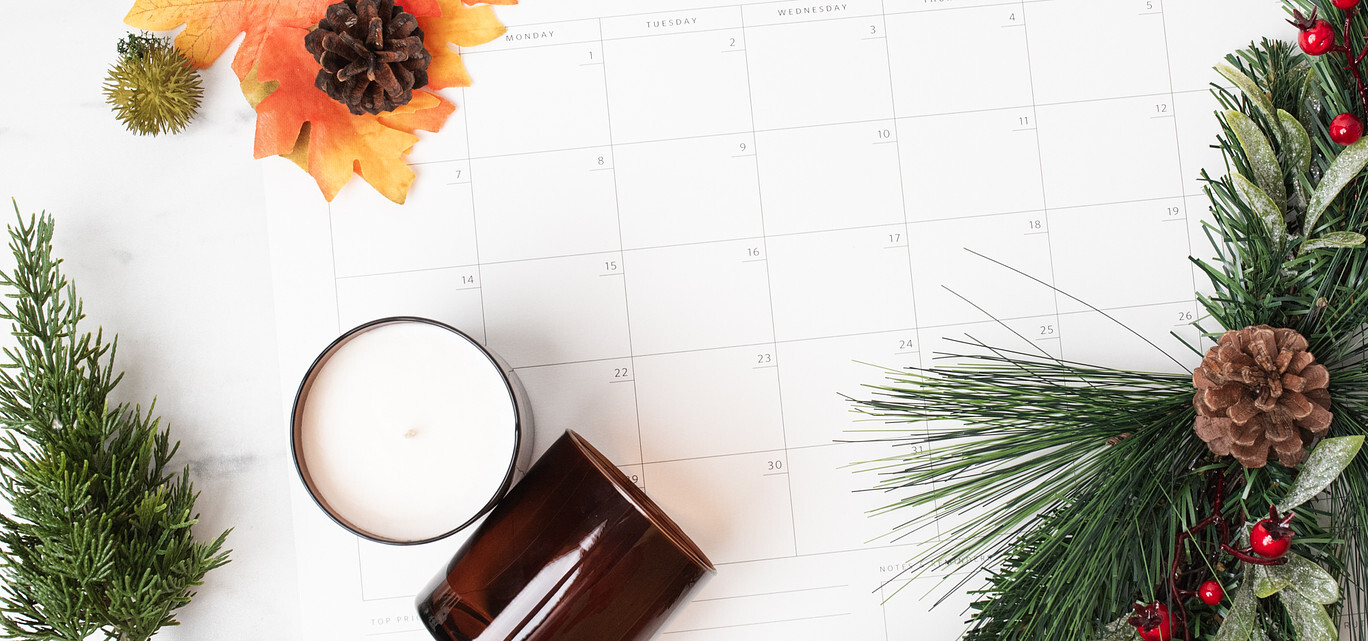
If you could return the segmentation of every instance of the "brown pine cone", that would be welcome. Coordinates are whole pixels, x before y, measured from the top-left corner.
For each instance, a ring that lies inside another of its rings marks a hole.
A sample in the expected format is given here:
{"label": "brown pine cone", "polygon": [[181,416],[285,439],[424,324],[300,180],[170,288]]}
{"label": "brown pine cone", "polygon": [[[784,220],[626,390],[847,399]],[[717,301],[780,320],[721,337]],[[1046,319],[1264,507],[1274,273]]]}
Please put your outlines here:
{"label": "brown pine cone", "polygon": [[432,58],[423,45],[424,32],[418,27],[417,19],[391,0],[344,0],[328,7],[325,16],[305,38],[305,47],[322,66],[314,85],[334,99],[346,105],[352,114],[377,113],[392,110],[411,101],[413,90],[425,86],[428,81],[426,70]]}
{"label": "brown pine cone", "polygon": [[1195,430],[1215,455],[1233,455],[1246,468],[1259,468],[1274,456],[1284,466],[1295,466],[1305,459],[1307,444],[1328,432],[1331,420],[1328,370],[1316,362],[1305,338],[1294,330],[1260,325],[1226,332],[1206,354],[1200,367],[1194,371],[1196,419]]}

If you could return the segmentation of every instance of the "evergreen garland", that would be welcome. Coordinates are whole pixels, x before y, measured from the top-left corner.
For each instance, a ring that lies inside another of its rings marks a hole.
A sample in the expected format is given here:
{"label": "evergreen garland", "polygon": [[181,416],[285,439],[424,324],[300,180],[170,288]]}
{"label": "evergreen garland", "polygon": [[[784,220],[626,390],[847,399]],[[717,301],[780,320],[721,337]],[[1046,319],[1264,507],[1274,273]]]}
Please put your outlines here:
{"label": "evergreen garland", "polygon": [[122,641],[148,640],[162,626],[175,625],[174,611],[189,602],[205,573],[228,562],[224,532],[208,543],[194,539],[196,493],[188,479],[189,468],[167,471],[178,446],[152,414],[124,404],[109,406],[107,397],[122,377],[113,371],[114,343],[105,343],[101,334],[79,333],[83,307],[52,254],[53,218],[43,214],[10,228],[10,246],[17,263],[12,273],[0,274],[0,285],[9,289],[7,303],[0,303],[0,318],[11,322],[19,347],[4,349],[8,361],[0,366],[0,493],[13,507],[0,518],[0,627],[9,638],[80,641],[96,634]]}
{"label": "evergreen garland", "polygon": [[[1136,629],[1124,623],[1138,601],[1175,605],[1167,587],[1176,546],[1195,556],[1198,567],[1182,570],[1177,583],[1213,577],[1226,587],[1227,598],[1212,607],[1194,600],[1186,605],[1187,627],[1172,637],[1224,641],[1329,639],[1297,593],[1239,603],[1228,596],[1264,581],[1265,569],[1244,562],[1213,563],[1222,542],[1213,529],[1191,531],[1190,543],[1177,544],[1212,511],[1213,478],[1226,483],[1220,513],[1247,539],[1248,527],[1297,484],[1299,469],[1276,464],[1247,469],[1211,451],[1194,432],[1193,369],[1208,344],[1188,345],[1197,355],[1177,374],[1117,370],[994,346],[969,338],[945,357],[955,365],[886,371],[886,381],[855,402],[855,410],[893,426],[868,431],[905,443],[929,442],[929,452],[899,453],[864,465],[882,477],[875,488],[899,496],[882,511],[921,508],[939,516],[975,514],[911,559],[911,575],[983,570],[988,582],[974,603],[964,638],[973,641],[1138,640]],[[1212,215],[1204,230],[1215,250],[1215,260],[1192,260],[1211,281],[1211,293],[1197,297],[1208,315],[1195,323],[1206,340],[1253,324],[1295,329],[1309,340],[1309,351],[1329,370],[1333,417],[1329,437],[1368,435],[1368,250],[1363,244],[1368,218],[1364,164],[1368,162],[1368,138],[1347,147],[1332,141],[1329,126],[1336,113],[1364,111],[1356,79],[1340,56],[1309,57],[1287,43],[1263,41],[1226,57],[1222,72],[1236,89],[1212,85],[1227,176],[1202,176]],[[1295,552],[1332,576],[1351,603],[1368,588],[1368,459],[1356,456],[1320,500],[1297,506]],[[1284,0],[1289,13],[1346,16],[1328,0]],[[1368,641],[1368,616],[1360,611],[1342,621],[1347,641]],[[1337,42],[1365,43],[1364,20],[1336,23]],[[1343,600],[1324,604],[1328,616],[1339,621]],[[927,524],[908,521],[894,535]]]}

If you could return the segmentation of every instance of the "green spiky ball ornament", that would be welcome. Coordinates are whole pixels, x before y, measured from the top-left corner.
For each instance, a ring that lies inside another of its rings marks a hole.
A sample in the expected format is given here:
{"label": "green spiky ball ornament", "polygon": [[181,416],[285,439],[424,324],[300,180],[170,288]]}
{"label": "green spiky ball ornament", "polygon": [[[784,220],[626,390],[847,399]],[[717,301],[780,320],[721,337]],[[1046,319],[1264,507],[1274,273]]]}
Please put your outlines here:
{"label": "green spiky ball ornament", "polygon": [[119,62],[111,68],[104,85],[104,93],[116,116],[129,130],[139,135],[157,135],[163,133],[178,133],[186,127],[197,111],[203,92],[199,75],[188,60],[167,38],[131,34],[118,43]]}

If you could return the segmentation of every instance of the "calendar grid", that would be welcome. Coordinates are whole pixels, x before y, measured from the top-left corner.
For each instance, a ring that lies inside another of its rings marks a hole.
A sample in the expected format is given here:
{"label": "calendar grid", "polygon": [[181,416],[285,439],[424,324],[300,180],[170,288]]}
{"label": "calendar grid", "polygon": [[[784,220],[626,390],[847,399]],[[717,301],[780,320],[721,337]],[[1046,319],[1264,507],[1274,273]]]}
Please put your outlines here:
{"label": "calendar grid", "polygon": [[[765,218],[765,207],[763,190],[761,186],[760,152],[758,144],[751,157],[755,164],[757,212],[762,232],[761,243],[762,259],[759,261],[764,263],[770,336],[773,340],[769,343],[778,347],[778,332],[774,320],[775,314],[772,288],[768,286],[773,280],[770,270],[769,231]],[[745,37],[746,31],[744,12],[740,12],[740,24],[743,40],[741,50],[746,79],[747,114],[751,128],[751,139],[755,140],[755,128],[754,101],[751,82],[751,64],[749,54],[749,39]],[[788,460],[788,437],[783,408],[783,375],[776,362],[775,373],[775,384],[778,390],[780,436],[783,447],[784,460]],[[795,512],[792,479],[786,471],[783,475],[786,483],[788,505],[791,514]],[[797,547],[798,535],[796,522],[790,517],[790,533],[792,537],[795,556],[798,551]]]}
{"label": "calendar grid", "polygon": [[[1165,58],[1165,67],[1168,79],[1170,102],[1176,102],[1176,96],[1173,85],[1173,66],[1172,57],[1168,43],[1168,22],[1162,11],[1157,11],[1161,21]],[[1178,116],[1176,108],[1169,116],[1173,121],[1173,130],[1176,148],[1181,148],[1182,143],[1177,122]],[[1199,286],[1198,275],[1198,267],[1190,264],[1189,271],[1191,276],[1192,290],[1197,291]],[[1181,152],[1176,159],[1181,182],[1188,182],[1180,177],[1187,176]],[[1186,234],[1188,254],[1195,256],[1191,233]],[[1201,314],[1202,310],[1199,302],[1194,298],[1192,302],[1194,317]],[[1185,199],[1183,199],[1183,214],[1181,218],[1185,223],[1189,218]],[[1185,188],[1181,190],[1186,192]]]}
{"label": "calendar grid", "polygon": [[[776,133],[820,129],[849,125],[876,124],[892,120],[916,120],[997,112],[1016,111],[1035,108],[1094,104],[1098,103],[1131,101],[1144,98],[1165,97],[1176,95],[1205,95],[1209,93],[1209,88],[1181,91],[1139,94],[1080,100],[1020,104],[978,109],[969,109],[941,112],[905,115],[892,118],[877,118],[833,121],[816,124],[769,127],[695,135],[614,142],[615,146],[636,146],[762,133]],[[533,151],[469,155],[468,160],[487,160],[562,152],[587,151],[602,147],[604,145],[587,145],[578,147],[560,147],[540,149]],[[415,167],[452,161],[444,160],[411,161],[409,165]],[[480,52],[486,55],[495,55],[502,52]],[[542,45],[546,47],[566,47],[562,45]],[[529,47],[521,50],[538,48]],[[595,64],[582,66],[599,66]],[[472,53],[464,54],[473,57]]]}
{"label": "calendar grid", "polygon": [[[914,328],[921,328],[921,322],[917,316],[916,293],[916,275],[913,261],[911,236],[912,230],[907,211],[907,188],[902,158],[901,142],[903,138],[899,124],[894,78],[892,56],[886,41],[888,31],[886,1],[880,0],[879,4],[882,33],[885,40],[884,50],[888,73],[890,110],[893,115],[893,142],[898,148],[898,190],[905,250],[909,281],[909,295],[913,301],[912,314]],[[918,347],[916,357],[918,367],[925,367],[925,355]],[[934,535],[937,540],[941,537],[940,525],[936,522]],[[929,434],[929,426],[922,422],[923,434]],[[939,510],[939,501],[932,501],[933,510]],[[932,486],[933,492],[938,486],[933,482]],[[887,635],[885,620],[885,635]]]}
{"label": "calendar grid", "polygon": [[[851,462],[925,450],[925,443],[906,442],[893,452],[840,397],[882,382],[880,368],[928,367],[965,350],[949,342],[968,335],[994,345],[1030,343],[1052,357],[1068,357],[1097,365],[1171,362],[1129,336],[1114,341],[1120,322],[1151,338],[1192,331],[1194,273],[1184,258],[1195,249],[1188,199],[1202,192],[1185,170],[1203,163],[1192,129],[1208,93],[1177,67],[1197,3],[1170,0],[1180,13],[1142,12],[1144,1],[1023,0],[933,7],[897,0],[831,2],[674,0],[690,6],[641,13],[620,2],[594,0],[575,6],[527,3],[505,14],[527,17],[490,45],[460,51],[478,86],[458,92],[459,118],[415,148],[410,164],[420,176],[402,210],[349,187],[328,210],[328,262],[337,327],[395,312],[426,316],[472,331],[517,371],[535,407],[539,448],[564,427],[579,430],[662,505],[697,541],[722,571],[664,633],[679,641],[734,641],[753,637],[911,639],[929,629],[939,639],[958,627],[969,597],[946,593],[944,606],[883,606],[884,587],[926,595],[941,569],[915,578],[903,575],[911,551],[963,525],[964,514],[932,520],[916,509],[879,512],[897,497],[868,489],[882,477],[851,475]],[[353,540],[367,613],[398,612],[409,596],[400,553]],[[1123,45],[1141,50],[1132,68],[1112,69],[1120,58],[1068,56],[1056,40],[1083,13],[1106,13]],[[1119,140],[1082,143],[1104,117],[1123,123]],[[365,635],[407,635],[416,628],[374,624]],[[1087,74],[1098,68],[1140,79],[1123,84]]]}
{"label": "calendar grid", "polygon": [[[1035,75],[1031,65],[1030,22],[1023,2],[1020,6],[1022,14],[1021,25],[1026,62],[1028,83],[1031,99],[1031,132],[1035,140],[1037,168],[1040,177],[1042,206],[1041,215],[1044,221],[1043,235],[1045,239],[1051,294],[1053,300],[1055,323],[1059,330],[1059,334],[1048,337],[1056,341],[1054,348],[1058,358],[1064,358],[1063,324],[1060,315],[1059,295],[1056,286],[1058,280],[1055,273],[1055,262],[1052,238],[1050,232],[1053,228],[1050,219],[1050,198],[1045,176],[1045,162],[1040,150],[1041,146],[1039,128],[1039,111],[1035,101],[1036,92],[1035,83]],[[1037,346],[1035,348],[1049,356],[1049,351]]]}
{"label": "calendar grid", "polygon": [[[694,6],[684,9],[622,13],[595,16],[594,20],[636,17],[643,17],[655,15],[676,14],[686,11],[694,11],[729,8],[741,10],[745,7],[752,7],[768,5],[791,5],[796,4],[791,0],[765,0],[740,4],[723,4]],[[887,11],[881,2],[879,11],[868,14],[881,16],[964,11],[968,9],[978,9],[1017,6],[1027,4],[1040,4],[1056,2],[1060,0],[1013,0],[1009,1],[937,8],[928,8]],[[527,28],[536,28],[586,20],[583,18],[538,22],[524,22],[516,26]],[[486,49],[476,48],[460,48],[462,55],[483,53]],[[832,18],[813,18],[806,20],[799,20],[782,24],[791,24],[799,22],[818,22]],[[642,38],[653,37],[648,35],[626,36],[615,39]],[[752,25],[752,28],[760,27],[779,26],[778,24],[766,25]],[[693,31],[720,31],[726,29],[710,29]],[[1161,8],[1148,14],[1162,14]],[[532,47],[541,46],[557,46],[555,45],[532,45]]]}
{"label": "calendar grid", "polygon": [[[480,328],[481,326],[482,342],[487,334],[488,323],[484,303],[484,293],[481,286],[484,281],[483,270],[484,263],[480,260],[479,249],[479,244],[475,243],[473,248],[475,261],[473,266],[476,271],[477,280],[473,288],[479,290]],[[472,209],[476,206],[475,178],[472,173],[467,180],[470,192],[468,200]],[[478,220],[471,219],[472,233],[478,238]],[[469,139],[463,141],[465,155],[468,161],[470,157]],[[469,124],[467,114],[462,109],[462,125],[468,128]],[[462,100],[464,103],[466,88],[461,89]]]}
{"label": "calendar grid", "polygon": [[[597,251],[575,253],[554,254],[529,258],[501,260],[475,261],[469,263],[442,265],[410,269],[384,270],[354,274],[336,274],[335,279],[341,281],[370,278],[380,276],[390,276],[476,267],[604,255],[613,252]],[[766,238],[782,238],[818,235],[833,232],[845,232],[867,230],[897,226],[883,223],[879,224],[833,227],[829,229],[810,231],[778,232],[761,236],[731,238],[727,241],[756,241]],[[1174,195],[1106,202],[1050,207],[1054,211],[1060,211],[1090,209],[1181,200],[1194,194]],[[1044,211],[1038,208],[971,214],[939,218],[925,218],[905,223],[912,225],[1001,217],[1019,216]],[[635,246],[620,250],[626,253],[714,244],[719,241],[708,240]],[[1165,219],[1164,222],[1185,222],[1186,218],[1174,219]]]}
{"label": "calendar grid", "polygon": [[[615,220],[617,227],[619,253],[623,252],[620,201],[617,184],[615,144],[612,133],[611,102],[607,77],[607,54],[601,56],[598,64],[602,72],[607,133],[609,144],[609,153],[612,158],[610,172],[613,177],[613,203]],[[631,327],[631,307],[627,283],[629,276],[624,254],[622,269],[618,274],[622,280],[623,309],[626,320],[626,336],[629,353],[628,360],[632,372],[625,382],[630,383],[633,398],[637,398],[636,380],[635,375],[637,371],[636,350],[633,343]],[[643,489],[647,486],[646,460],[641,429],[640,409],[638,405],[635,409],[635,422],[638,460],[642,462],[640,475],[635,479]],[[600,51],[603,51],[602,19],[598,23]]]}
{"label": "calendar grid", "polygon": [[[966,327],[966,323],[956,322],[934,325],[912,326],[846,334],[835,334],[757,343],[721,345],[695,349],[636,353],[637,358],[655,357],[761,347],[777,344],[789,344],[876,335],[904,333],[920,330],[946,330]],[[1102,308],[1061,311],[1058,315],[1062,317],[1094,315],[1099,312],[1111,314],[1119,311],[1170,308],[1177,305],[1185,305],[1191,303],[1190,299],[1177,300]],[[514,369],[518,371],[590,363],[603,363],[623,360],[618,355],[598,358],[570,361],[560,361],[521,365]],[[986,317],[974,324],[993,324],[999,322],[1007,323],[1037,319],[1038,315]],[[908,353],[918,353],[914,350]]]}

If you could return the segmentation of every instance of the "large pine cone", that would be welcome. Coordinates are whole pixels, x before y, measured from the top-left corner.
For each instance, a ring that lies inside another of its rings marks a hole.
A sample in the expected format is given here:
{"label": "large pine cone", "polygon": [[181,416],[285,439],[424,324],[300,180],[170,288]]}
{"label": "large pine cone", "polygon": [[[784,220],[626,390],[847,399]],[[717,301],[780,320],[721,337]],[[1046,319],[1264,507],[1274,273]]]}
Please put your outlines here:
{"label": "large pine cone", "polygon": [[1192,378],[1197,391],[1193,401],[1197,411],[1195,430],[1215,455],[1233,455],[1246,468],[1261,468],[1274,456],[1284,466],[1295,466],[1306,458],[1305,448],[1313,439],[1327,434],[1331,421],[1328,371],[1307,351],[1308,341],[1295,330],[1260,325],[1226,332],[1207,353]]}
{"label": "large pine cone", "polygon": [[414,17],[390,0],[344,0],[328,7],[325,18],[305,38],[305,47],[322,66],[314,84],[332,98],[346,105],[352,114],[377,113],[392,110],[411,101],[413,89],[424,87],[428,83],[427,68],[432,58],[423,45],[424,34]]}

